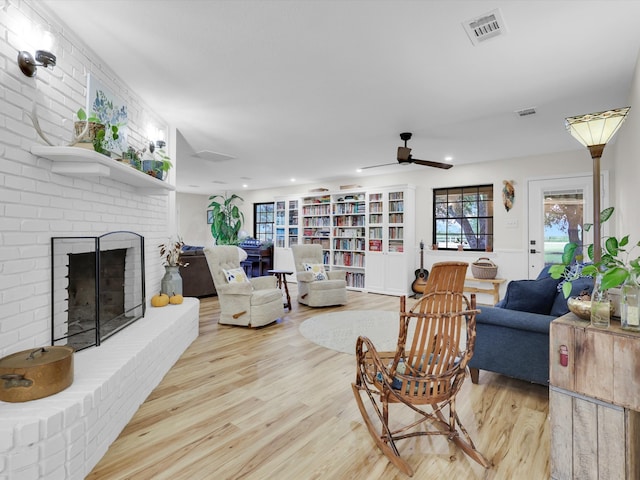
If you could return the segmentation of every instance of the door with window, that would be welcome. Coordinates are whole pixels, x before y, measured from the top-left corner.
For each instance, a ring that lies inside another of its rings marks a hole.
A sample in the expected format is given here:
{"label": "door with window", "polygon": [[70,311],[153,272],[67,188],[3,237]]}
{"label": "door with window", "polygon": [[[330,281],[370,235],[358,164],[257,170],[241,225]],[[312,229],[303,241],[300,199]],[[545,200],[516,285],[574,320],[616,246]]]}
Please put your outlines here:
{"label": "door with window", "polygon": [[[571,241],[583,246],[577,249],[577,260],[588,260],[586,246],[593,242],[592,231],[587,232],[583,230],[584,223],[593,223],[593,198],[592,177],[589,173],[580,176],[531,180],[528,183],[529,200],[528,253],[529,279],[535,279],[544,266],[555,263],[561,263],[564,246]],[[601,199],[602,208],[608,207],[607,188],[608,176],[603,171]]]}

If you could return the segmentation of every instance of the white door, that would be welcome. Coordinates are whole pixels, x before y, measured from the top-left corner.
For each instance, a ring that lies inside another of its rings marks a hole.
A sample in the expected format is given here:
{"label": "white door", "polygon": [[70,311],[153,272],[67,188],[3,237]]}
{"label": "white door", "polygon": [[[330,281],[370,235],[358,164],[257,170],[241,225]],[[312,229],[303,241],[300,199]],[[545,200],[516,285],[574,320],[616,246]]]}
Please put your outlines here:
{"label": "white door", "polygon": [[[583,223],[593,223],[593,187],[591,174],[582,174],[578,176],[530,180],[528,184],[529,200],[528,256],[529,278],[534,280],[545,265],[553,263],[560,263],[565,244],[571,241],[584,245],[584,257],[587,261],[586,246],[593,242],[592,231],[582,232]],[[607,194],[608,177],[607,172],[603,172],[601,182],[601,205],[603,209],[609,206]]]}

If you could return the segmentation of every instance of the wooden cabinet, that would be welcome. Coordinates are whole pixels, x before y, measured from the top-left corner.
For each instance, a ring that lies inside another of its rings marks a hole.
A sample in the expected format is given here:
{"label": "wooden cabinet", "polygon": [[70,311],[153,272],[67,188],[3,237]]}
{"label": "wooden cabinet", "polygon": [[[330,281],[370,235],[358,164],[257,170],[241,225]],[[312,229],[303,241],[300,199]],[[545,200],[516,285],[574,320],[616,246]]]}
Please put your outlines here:
{"label": "wooden cabinet", "polygon": [[551,453],[551,478],[559,480],[572,479],[622,479],[635,480],[640,478],[640,333],[621,330],[619,322],[613,321],[609,329],[598,329],[570,313],[552,322],[550,329],[550,399]]}

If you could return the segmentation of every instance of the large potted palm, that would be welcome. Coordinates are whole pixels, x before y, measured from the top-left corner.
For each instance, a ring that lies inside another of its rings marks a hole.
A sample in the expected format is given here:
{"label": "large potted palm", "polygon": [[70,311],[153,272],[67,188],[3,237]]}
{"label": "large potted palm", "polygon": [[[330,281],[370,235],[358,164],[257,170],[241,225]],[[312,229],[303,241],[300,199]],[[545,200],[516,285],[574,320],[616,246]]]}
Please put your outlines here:
{"label": "large potted palm", "polygon": [[209,207],[212,211],[211,233],[215,240],[217,245],[237,245],[239,241],[238,235],[244,221],[244,216],[235,202],[244,200],[235,193],[230,196],[222,195],[213,195],[209,197],[210,202]]}

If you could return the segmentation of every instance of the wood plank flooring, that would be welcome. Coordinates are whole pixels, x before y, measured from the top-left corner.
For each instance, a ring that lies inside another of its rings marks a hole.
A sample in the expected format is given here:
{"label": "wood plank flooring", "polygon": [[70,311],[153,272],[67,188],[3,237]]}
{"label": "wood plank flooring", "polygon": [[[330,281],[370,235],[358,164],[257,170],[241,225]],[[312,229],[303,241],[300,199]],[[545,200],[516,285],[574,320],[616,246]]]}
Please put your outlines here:
{"label": "wood plank flooring", "polygon": [[[375,446],[359,414],[350,386],[355,376],[355,357],[318,346],[305,339],[297,328],[307,318],[330,311],[374,309],[397,311],[400,305],[397,297],[350,291],[348,306],[314,309],[295,303],[296,285],[291,285],[293,309],[278,323],[258,329],[218,325],[219,308],[217,297],[202,299],[200,310],[200,334],[145,402],[87,479],[207,479],[218,480],[237,479],[260,480],[354,479],[387,480],[408,478],[393,467]],[[548,388],[481,371],[479,385],[473,385],[468,378],[458,397],[458,411],[478,448],[494,465],[487,471],[462,453],[443,437],[406,439],[399,444],[400,452],[414,468],[416,479],[509,479],[538,480],[549,478]]]}

